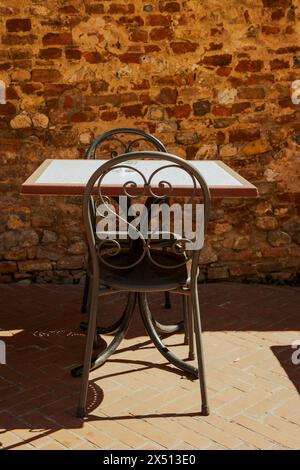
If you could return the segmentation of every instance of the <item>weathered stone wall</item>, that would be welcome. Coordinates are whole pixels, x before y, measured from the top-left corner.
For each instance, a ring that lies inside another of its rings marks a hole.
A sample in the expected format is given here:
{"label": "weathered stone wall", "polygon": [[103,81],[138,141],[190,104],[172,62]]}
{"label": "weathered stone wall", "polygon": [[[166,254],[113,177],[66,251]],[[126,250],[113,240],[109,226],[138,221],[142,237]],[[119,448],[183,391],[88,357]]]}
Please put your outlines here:
{"label": "weathered stone wall", "polygon": [[287,279],[299,273],[300,261],[300,105],[292,105],[290,91],[292,81],[300,79],[300,33],[298,0],[185,0],[181,1],[39,0],[1,0],[0,5],[0,77],[7,85],[7,103],[0,105],[0,186],[1,190],[0,241],[0,280],[4,282],[31,280],[39,281],[78,280],[83,274],[85,244],[82,229],[80,198],[49,198],[20,196],[20,185],[45,158],[82,158],[90,140],[103,131],[120,126],[133,126],[152,132],[167,145],[168,149],[183,157],[205,159],[221,159],[258,186],[261,196],[258,200],[223,200],[215,202],[207,243],[202,259],[204,274],[210,279],[273,277]]}

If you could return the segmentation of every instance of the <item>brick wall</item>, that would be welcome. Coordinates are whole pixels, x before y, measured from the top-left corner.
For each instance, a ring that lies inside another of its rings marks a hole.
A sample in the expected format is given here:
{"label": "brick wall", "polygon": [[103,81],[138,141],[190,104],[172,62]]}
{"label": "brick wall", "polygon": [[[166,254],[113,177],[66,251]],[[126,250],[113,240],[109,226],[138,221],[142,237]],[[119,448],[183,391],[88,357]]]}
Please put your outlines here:
{"label": "brick wall", "polygon": [[80,199],[25,197],[19,195],[21,182],[46,158],[82,158],[89,142],[95,135],[117,126],[133,126],[152,132],[167,145],[169,150],[183,157],[202,159],[221,159],[259,187],[260,200],[225,199],[215,202],[206,246],[201,261],[204,275],[211,279],[296,279],[300,264],[300,120],[300,105],[292,105],[290,93],[291,83],[300,78],[300,34],[298,0],[255,0],[244,2],[237,0],[137,1],[83,0],[2,0],[0,4],[0,77],[7,85],[7,103],[0,105],[0,207],[0,281],[77,281],[82,275],[86,248],[82,231]]}

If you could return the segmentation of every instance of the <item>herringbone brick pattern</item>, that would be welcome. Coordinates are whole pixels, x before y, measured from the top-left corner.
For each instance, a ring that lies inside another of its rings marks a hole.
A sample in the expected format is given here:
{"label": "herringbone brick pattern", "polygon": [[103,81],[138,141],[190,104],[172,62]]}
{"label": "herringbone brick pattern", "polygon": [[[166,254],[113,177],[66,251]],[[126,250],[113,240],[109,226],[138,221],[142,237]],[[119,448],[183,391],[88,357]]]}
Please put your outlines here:
{"label": "herringbone brick pattern", "polygon": [[[14,285],[1,286],[1,335],[7,346],[7,365],[0,365],[0,439],[2,447],[8,449],[243,449],[300,449],[300,367],[291,363],[292,342],[300,338],[300,288],[233,284],[207,284],[200,287],[211,416],[205,418],[197,414],[200,406],[198,383],[175,371],[155,349],[147,337],[137,311],[126,339],[112,358],[102,367],[91,374],[89,401],[89,417],[84,423],[75,416],[80,380],[72,378],[69,373],[71,367],[81,362],[85,336],[77,327],[85,316],[79,313],[82,290],[80,286]],[[160,320],[172,322],[181,316],[181,300],[173,295],[173,310],[164,310],[162,293],[151,297],[151,309]],[[101,309],[101,323],[105,324],[120,315],[124,297],[117,296],[104,299]],[[186,357],[187,349],[182,344],[182,334],[165,338],[165,342],[181,357]],[[107,343],[112,338],[108,336],[103,338]]]}

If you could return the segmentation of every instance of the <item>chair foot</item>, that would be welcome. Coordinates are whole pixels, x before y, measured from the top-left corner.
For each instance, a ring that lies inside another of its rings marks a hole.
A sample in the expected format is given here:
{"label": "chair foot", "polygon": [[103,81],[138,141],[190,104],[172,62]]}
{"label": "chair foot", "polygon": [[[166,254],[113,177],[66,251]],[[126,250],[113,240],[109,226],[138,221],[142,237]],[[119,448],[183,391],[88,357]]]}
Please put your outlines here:
{"label": "chair foot", "polygon": [[165,293],[165,303],[164,308],[167,309],[171,309],[171,305],[170,294],[167,290]]}
{"label": "chair foot", "polygon": [[72,377],[78,378],[76,377],[81,377],[83,372],[83,366],[78,366],[76,367],[72,368],[70,372]]}
{"label": "chair foot", "polygon": [[195,358],[195,354],[193,353],[189,353],[188,358],[188,360],[194,360]]}
{"label": "chair foot", "polygon": [[77,412],[76,414],[78,418],[84,418],[86,415],[86,411],[84,407],[79,407],[77,408]]}
{"label": "chair foot", "polygon": [[96,333],[93,343],[93,349],[98,349],[100,347],[101,341],[101,340],[97,334]]}
{"label": "chair foot", "polygon": [[210,412],[209,410],[209,406],[207,405],[202,405],[201,410],[201,415],[205,416],[209,416]]}

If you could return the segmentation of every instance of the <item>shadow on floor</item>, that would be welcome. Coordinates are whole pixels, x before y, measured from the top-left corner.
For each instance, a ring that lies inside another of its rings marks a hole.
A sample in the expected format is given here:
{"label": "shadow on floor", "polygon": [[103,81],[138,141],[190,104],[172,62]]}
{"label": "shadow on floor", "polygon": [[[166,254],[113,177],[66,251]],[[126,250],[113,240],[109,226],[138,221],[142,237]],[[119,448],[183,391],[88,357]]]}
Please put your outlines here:
{"label": "shadow on floor", "polygon": [[[300,346],[298,346],[297,350],[290,345],[284,345],[282,346],[273,346],[270,348],[284,370],[289,379],[293,384],[300,396],[300,355],[299,350]],[[294,362],[297,363],[293,363],[293,358],[294,356]]]}
{"label": "shadow on floor", "polygon": [[[78,286],[31,286],[9,285],[0,287],[1,303],[1,319],[0,328],[6,333],[2,336],[7,346],[7,366],[1,366],[0,379],[0,409],[5,411],[0,412],[0,428],[10,431],[21,430],[32,430],[32,437],[23,439],[19,445],[31,442],[51,434],[60,429],[82,429],[83,422],[74,416],[81,381],[70,376],[70,368],[81,363],[86,335],[79,330],[78,325],[87,316],[80,314],[82,288]],[[300,288],[231,284],[223,284],[199,285],[203,326],[204,331],[272,331],[299,330],[300,324],[299,314]],[[150,307],[156,318],[162,322],[171,323],[179,321],[182,317],[182,302],[178,295],[171,295],[172,310],[164,310],[164,293],[150,295]],[[136,344],[121,346],[110,360],[111,364],[123,361],[117,354],[127,349],[151,348],[151,341],[141,342],[140,337],[145,336],[145,330],[136,308],[135,315],[128,333],[127,339],[136,339]],[[290,363],[291,346],[272,346],[273,353],[300,394],[300,369]],[[99,321],[105,326],[119,317],[126,300],[125,296],[116,295],[106,298],[99,310]],[[88,406],[90,414],[88,420],[111,420],[134,419],[136,416],[125,416],[104,417],[94,416],[93,412],[103,401],[103,390],[91,379],[89,390]],[[174,368],[165,363],[158,366],[139,359],[137,350],[136,358],[125,372],[113,371],[107,376],[113,380],[114,376],[136,372],[134,365],[145,370],[155,367],[174,372]],[[179,414],[149,414],[140,418],[180,416]],[[6,448],[18,448],[18,443],[6,445]],[[55,421],[51,418],[55,411]],[[186,417],[194,414],[184,413]]]}

